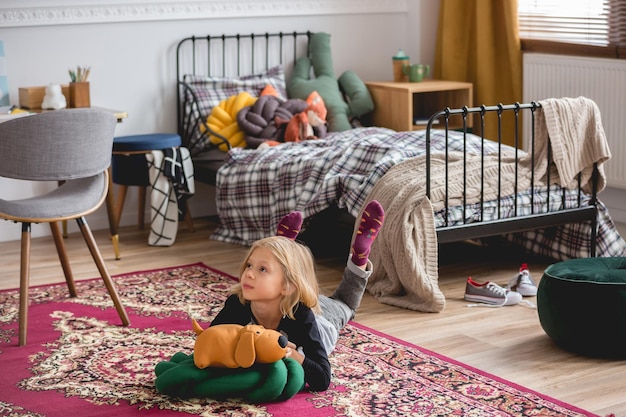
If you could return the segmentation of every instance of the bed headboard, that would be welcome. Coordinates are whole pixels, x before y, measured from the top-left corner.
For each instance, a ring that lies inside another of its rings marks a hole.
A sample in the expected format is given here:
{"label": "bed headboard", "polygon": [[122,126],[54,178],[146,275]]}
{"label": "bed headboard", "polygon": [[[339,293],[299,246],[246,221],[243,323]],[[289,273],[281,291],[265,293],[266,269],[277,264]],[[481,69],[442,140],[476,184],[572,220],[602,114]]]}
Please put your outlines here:
{"label": "bed headboard", "polygon": [[197,92],[190,88],[186,81],[192,77],[205,77],[212,82],[216,79],[244,79],[252,75],[264,74],[280,65],[284,72],[280,75],[287,80],[297,59],[308,54],[308,45],[312,32],[279,32],[275,33],[191,36],[181,40],[178,44],[176,50],[177,106],[178,130],[186,146],[190,146],[197,128],[199,116],[206,117],[206,111],[199,103]]}

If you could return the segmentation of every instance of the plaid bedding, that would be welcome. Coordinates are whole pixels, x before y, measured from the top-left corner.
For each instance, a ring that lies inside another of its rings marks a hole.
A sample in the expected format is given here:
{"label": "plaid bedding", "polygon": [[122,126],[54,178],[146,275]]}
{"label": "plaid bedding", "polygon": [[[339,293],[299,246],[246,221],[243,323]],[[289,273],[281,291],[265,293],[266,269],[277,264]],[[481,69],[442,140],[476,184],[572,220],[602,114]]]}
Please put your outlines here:
{"label": "plaid bedding", "polygon": [[[567,190],[563,196],[559,187],[553,186],[550,192],[550,203],[548,204],[546,188],[536,188],[532,190],[526,190],[517,194],[517,202],[515,196],[502,197],[499,201],[488,201],[484,203],[481,210],[480,204],[474,204],[466,206],[464,211],[462,206],[451,207],[447,214],[447,221],[449,226],[514,217],[578,207],[578,190]],[[540,229],[501,236],[506,240],[532,253],[560,260],[590,256],[591,229],[589,223],[572,223],[546,229]],[[597,256],[626,256],[626,244],[616,228],[605,205],[598,200],[598,227],[596,239],[596,245]],[[434,215],[436,228],[446,226],[446,215],[444,210],[440,210]],[[581,198],[581,206],[588,205],[591,197],[582,193]],[[488,243],[492,238],[482,239]]]}
{"label": "plaid bedding", "polygon": [[[284,144],[263,150],[234,149],[229,154],[228,162],[218,171],[216,197],[220,224],[213,235],[213,239],[244,245],[273,234],[280,218],[291,211],[298,210],[307,218],[333,205],[344,208],[355,217],[375,184],[391,167],[405,159],[423,155],[425,151],[426,131],[397,132],[381,128],[360,128],[331,134],[326,139]],[[586,225],[587,233],[582,230],[561,235],[574,240],[565,242],[547,237],[540,231],[515,237],[516,242],[533,249],[538,241],[560,255],[556,258],[569,256],[571,244],[583,249],[585,236],[590,236]],[[624,250],[624,243],[611,221],[605,206],[599,205],[598,256],[620,256],[615,253]],[[499,144],[468,134],[465,143],[461,132],[450,131],[448,145],[450,151],[477,153],[496,153]],[[449,211],[449,219],[461,223],[464,211],[467,218],[476,217],[478,208],[454,208]],[[431,148],[433,152],[444,151],[446,144],[444,131],[433,130],[431,136]],[[543,190],[527,190],[518,197],[518,214],[531,209],[526,205],[520,205],[521,201],[530,201],[529,194],[534,193],[540,197]],[[482,216],[497,215],[496,202],[488,202]],[[437,225],[444,224],[442,213],[436,213]],[[566,205],[577,201],[573,196],[567,200]],[[507,205],[507,199],[502,199],[501,208]],[[513,198],[508,198],[509,205],[513,205]]]}
{"label": "plaid bedding", "polygon": [[[325,139],[283,144],[263,150],[234,149],[230,151],[226,164],[218,171],[216,196],[220,225],[212,237],[218,240],[246,245],[257,239],[271,235],[282,216],[297,209],[307,218],[335,204],[348,210],[355,217],[374,184],[393,165],[405,159],[422,154],[425,147],[425,136],[376,128],[362,128],[328,135]],[[443,137],[435,141],[443,147]]]}

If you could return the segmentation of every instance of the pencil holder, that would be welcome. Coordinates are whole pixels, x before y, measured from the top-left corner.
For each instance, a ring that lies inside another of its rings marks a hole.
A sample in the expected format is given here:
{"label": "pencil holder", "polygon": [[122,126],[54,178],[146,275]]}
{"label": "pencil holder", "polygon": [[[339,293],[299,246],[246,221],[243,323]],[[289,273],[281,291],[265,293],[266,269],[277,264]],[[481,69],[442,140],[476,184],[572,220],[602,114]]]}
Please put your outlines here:
{"label": "pencil holder", "polygon": [[90,107],[90,89],[89,82],[72,82],[69,84],[70,108],[75,108]]}

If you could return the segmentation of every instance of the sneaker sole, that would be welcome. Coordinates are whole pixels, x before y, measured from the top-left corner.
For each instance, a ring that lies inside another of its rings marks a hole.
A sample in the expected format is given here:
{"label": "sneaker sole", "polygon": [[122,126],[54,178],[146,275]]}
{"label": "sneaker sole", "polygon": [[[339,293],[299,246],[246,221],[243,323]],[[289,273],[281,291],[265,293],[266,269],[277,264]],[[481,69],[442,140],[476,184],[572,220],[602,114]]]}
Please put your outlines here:
{"label": "sneaker sole", "polygon": [[523,296],[528,297],[536,296],[537,294],[537,288],[533,286],[527,287],[521,287],[519,286],[515,287],[511,287],[507,286],[507,290],[511,291],[515,291]]}
{"label": "sneaker sole", "polygon": [[498,298],[499,299],[487,297],[475,295],[467,295],[467,293],[464,297],[465,300],[473,302],[479,302],[492,305],[505,305],[502,303],[506,303],[506,299]]}
{"label": "sneaker sole", "polygon": [[531,289],[525,290],[518,287],[515,291],[519,293],[523,296],[529,297],[536,296],[537,294],[537,290],[535,289]]}

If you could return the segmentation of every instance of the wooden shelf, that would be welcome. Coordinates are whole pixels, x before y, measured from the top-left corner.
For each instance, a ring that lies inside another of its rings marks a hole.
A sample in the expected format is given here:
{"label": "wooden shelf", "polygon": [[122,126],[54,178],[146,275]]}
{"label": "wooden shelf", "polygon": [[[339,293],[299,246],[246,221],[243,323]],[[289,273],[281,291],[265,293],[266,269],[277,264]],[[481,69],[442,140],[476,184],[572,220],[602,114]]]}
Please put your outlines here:
{"label": "wooden shelf", "polygon": [[[425,129],[427,120],[435,113],[448,107],[453,108],[472,107],[473,87],[472,83],[438,80],[425,80],[421,82],[410,83],[396,82],[365,82],[375,102],[375,109],[373,113],[373,122],[376,126],[385,127],[398,131],[407,131]],[[462,127],[462,116],[452,116],[448,127],[455,129]],[[468,118],[468,127],[472,126],[471,118]],[[414,124],[415,120],[420,120],[420,124]]]}

